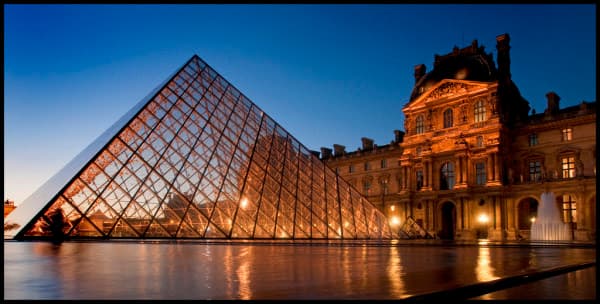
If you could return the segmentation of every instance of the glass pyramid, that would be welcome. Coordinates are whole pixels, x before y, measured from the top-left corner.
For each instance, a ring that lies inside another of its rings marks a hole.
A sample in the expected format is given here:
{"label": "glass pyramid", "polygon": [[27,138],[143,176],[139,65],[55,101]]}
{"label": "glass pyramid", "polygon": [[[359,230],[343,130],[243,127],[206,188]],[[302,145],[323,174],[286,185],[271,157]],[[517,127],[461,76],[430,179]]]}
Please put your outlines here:
{"label": "glass pyramid", "polygon": [[4,221],[15,221],[19,227],[12,234],[15,239],[63,237],[70,238],[103,238],[262,239],[384,239],[394,237],[385,216],[359,193],[277,123],[203,61],[196,54],[170,78],[131,110],[72,161],[33,194]]}

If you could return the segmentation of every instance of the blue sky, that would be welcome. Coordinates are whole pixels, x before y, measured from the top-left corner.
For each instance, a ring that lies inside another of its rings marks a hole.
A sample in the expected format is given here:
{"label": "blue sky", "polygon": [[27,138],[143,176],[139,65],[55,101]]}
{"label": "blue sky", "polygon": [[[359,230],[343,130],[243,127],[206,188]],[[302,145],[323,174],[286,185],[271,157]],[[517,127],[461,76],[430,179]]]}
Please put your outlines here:
{"label": "blue sky", "polygon": [[345,145],[348,151],[356,150],[361,144],[360,137],[370,137],[379,145],[388,144],[394,138],[393,129],[403,130],[402,106],[407,102],[414,83],[414,66],[423,63],[431,70],[435,54],[449,54],[454,46],[465,47],[475,39],[496,57],[496,36],[507,32],[511,37],[511,68],[514,82],[538,114],[546,108],[546,92],[555,91],[561,98],[561,108],[596,99],[596,5],[461,5],[457,4],[389,5],[93,5],[67,5],[4,5],[4,198],[20,203],[194,54],[198,55],[310,149],[315,150],[335,144]]}

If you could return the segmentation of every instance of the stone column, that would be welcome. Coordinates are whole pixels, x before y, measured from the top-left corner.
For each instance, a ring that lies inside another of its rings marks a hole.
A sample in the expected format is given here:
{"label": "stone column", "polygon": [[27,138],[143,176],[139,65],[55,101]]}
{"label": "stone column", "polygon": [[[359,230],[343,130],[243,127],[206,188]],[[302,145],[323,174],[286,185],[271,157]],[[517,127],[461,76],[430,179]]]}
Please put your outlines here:
{"label": "stone column", "polygon": [[507,200],[506,206],[507,230],[507,239],[512,240],[516,240],[517,238],[517,231],[515,225],[515,219],[514,217],[515,213],[515,209],[514,207],[515,203],[513,198]]}
{"label": "stone column", "polygon": [[584,195],[583,189],[578,189],[580,193],[576,196],[577,200],[576,202],[577,222],[578,229],[588,229],[587,224],[587,218],[586,218],[589,211],[587,209],[587,204],[584,200]]}
{"label": "stone column", "polygon": [[470,166],[468,157],[464,157],[463,160],[463,183],[468,183],[468,174]]}
{"label": "stone column", "polygon": [[501,201],[498,197],[494,197],[495,207],[495,213],[494,211],[495,217],[495,229],[501,229],[502,227],[502,210]]}
{"label": "stone column", "polygon": [[428,231],[429,229],[429,214],[430,210],[429,205],[429,200],[425,199],[423,202],[423,203],[425,210],[424,222],[424,226],[423,228]]}
{"label": "stone column", "polygon": [[404,178],[405,184],[405,189],[409,189],[410,187],[410,179],[411,179],[409,167],[407,166],[404,167],[405,171],[405,180]]}
{"label": "stone column", "polygon": [[461,196],[460,201],[460,219],[461,217],[460,226],[461,230],[463,230],[465,229],[464,220],[465,222],[464,211],[464,200]]}
{"label": "stone column", "polygon": [[471,207],[469,203],[469,201],[467,201],[464,205],[465,223],[465,229],[471,229]]}
{"label": "stone column", "polygon": [[427,175],[428,169],[428,163],[429,162],[425,161],[423,163],[423,187],[426,188],[428,187],[428,173]]}
{"label": "stone column", "polygon": [[400,173],[401,177],[400,190],[405,190],[406,188],[406,168],[405,166],[401,166]]}
{"label": "stone column", "polygon": [[433,189],[433,162],[434,161],[430,160],[427,162],[429,163],[427,176],[428,182],[429,187]]}
{"label": "stone column", "polygon": [[491,153],[487,155],[487,171],[486,169],[487,181],[489,182],[493,180],[493,168],[492,155]]}
{"label": "stone column", "polygon": [[500,180],[501,164],[499,153],[495,152],[497,153],[494,153],[495,166],[494,169],[494,179],[495,181],[499,181]]}
{"label": "stone column", "polygon": [[463,182],[463,176],[462,172],[463,170],[462,161],[463,157],[462,156],[458,156],[457,159],[458,166],[457,178],[458,184],[462,184]]}

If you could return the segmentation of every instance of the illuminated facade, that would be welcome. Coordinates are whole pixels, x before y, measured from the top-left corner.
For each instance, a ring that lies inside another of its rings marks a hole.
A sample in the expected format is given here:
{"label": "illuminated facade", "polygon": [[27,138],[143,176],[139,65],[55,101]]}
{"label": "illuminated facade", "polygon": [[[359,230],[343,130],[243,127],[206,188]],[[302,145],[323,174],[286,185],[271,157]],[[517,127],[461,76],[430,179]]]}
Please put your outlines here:
{"label": "illuminated facade", "polygon": [[5,236],[21,239],[65,237],[101,239],[122,238],[219,239],[389,239],[394,237],[385,216],[356,190],[350,186],[308,149],[198,57],[194,56],[168,80],[134,107],[67,165],[28,198],[4,220],[15,228],[5,232]]}
{"label": "illuminated facade", "polygon": [[557,198],[556,206],[563,213],[563,221],[571,225],[571,239],[586,241],[595,241],[596,221],[596,102],[583,102],[579,105],[560,109],[558,94],[551,92],[547,94],[548,109],[543,113],[529,115],[529,103],[522,98],[517,87],[511,79],[509,35],[505,34],[497,37],[497,68],[491,53],[487,54],[474,40],[470,46],[460,49],[456,47],[451,53],[442,56],[436,55],[433,71],[427,73],[423,64],[415,67],[415,85],[409,101],[404,105],[405,131],[396,131],[395,139],[389,144],[378,146],[365,137],[360,151],[346,152],[343,146],[334,145],[334,150],[322,148],[321,158],[386,214],[395,231],[408,219],[413,220],[435,237],[446,239],[475,239],[506,240],[529,239],[531,223],[535,219],[542,192],[552,190]]}

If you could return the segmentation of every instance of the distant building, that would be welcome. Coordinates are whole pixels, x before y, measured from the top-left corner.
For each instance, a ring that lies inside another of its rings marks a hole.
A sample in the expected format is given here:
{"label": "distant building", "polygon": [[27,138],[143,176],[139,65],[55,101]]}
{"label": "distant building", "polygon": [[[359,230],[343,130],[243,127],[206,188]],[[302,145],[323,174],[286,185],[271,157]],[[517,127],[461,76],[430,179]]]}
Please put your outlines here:
{"label": "distant building", "polygon": [[405,131],[396,130],[394,141],[378,147],[370,138],[362,138],[362,148],[348,153],[342,145],[334,145],[335,153],[331,154],[331,149],[322,148],[321,158],[342,177],[348,181],[388,216],[389,221],[398,225],[410,218],[434,236],[445,239],[466,239],[487,238],[491,240],[528,239],[543,191],[550,190],[554,192],[565,223],[570,223],[572,240],[595,241],[596,221],[596,102],[583,102],[579,105],[560,109],[558,96],[554,91],[547,94],[547,109],[542,113],[529,115],[530,107],[511,79],[509,34],[497,36],[497,68],[491,53],[485,53],[476,40],[469,46],[461,49],[454,47],[453,51],[443,56],[435,55],[434,69],[427,73],[423,63],[415,67],[415,84],[410,99],[403,107],[405,118]]}
{"label": "distant building", "polygon": [[4,203],[4,217],[6,218],[8,214],[10,214],[16,207],[13,201],[7,199]]}

